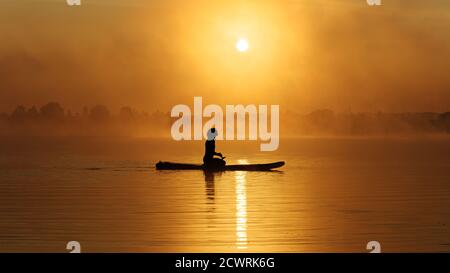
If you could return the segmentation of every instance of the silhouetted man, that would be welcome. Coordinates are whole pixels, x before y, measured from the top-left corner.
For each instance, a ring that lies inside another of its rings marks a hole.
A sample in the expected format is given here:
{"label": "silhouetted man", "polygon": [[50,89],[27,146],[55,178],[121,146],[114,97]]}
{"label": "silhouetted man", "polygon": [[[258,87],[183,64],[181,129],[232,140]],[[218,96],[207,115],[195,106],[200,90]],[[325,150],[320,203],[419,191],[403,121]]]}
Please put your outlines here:
{"label": "silhouetted man", "polygon": [[[208,131],[207,136],[207,140],[205,143],[205,154],[203,158],[204,165],[208,167],[214,168],[221,167],[225,166],[226,162],[223,159],[226,157],[223,157],[221,153],[217,153],[215,150],[215,137],[217,136],[217,132],[215,128],[212,128]],[[214,156],[218,156],[221,158],[214,158]]]}

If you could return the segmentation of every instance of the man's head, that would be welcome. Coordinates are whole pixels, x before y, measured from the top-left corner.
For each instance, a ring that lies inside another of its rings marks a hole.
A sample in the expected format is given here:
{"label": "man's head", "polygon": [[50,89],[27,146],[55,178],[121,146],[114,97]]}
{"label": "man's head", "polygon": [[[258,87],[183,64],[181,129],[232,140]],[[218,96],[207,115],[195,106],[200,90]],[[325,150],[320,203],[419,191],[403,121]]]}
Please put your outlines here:
{"label": "man's head", "polygon": [[210,141],[214,140],[217,135],[218,134],[216,129],[214,128],[212,128],[208,130],[207,135],[207,140]]}

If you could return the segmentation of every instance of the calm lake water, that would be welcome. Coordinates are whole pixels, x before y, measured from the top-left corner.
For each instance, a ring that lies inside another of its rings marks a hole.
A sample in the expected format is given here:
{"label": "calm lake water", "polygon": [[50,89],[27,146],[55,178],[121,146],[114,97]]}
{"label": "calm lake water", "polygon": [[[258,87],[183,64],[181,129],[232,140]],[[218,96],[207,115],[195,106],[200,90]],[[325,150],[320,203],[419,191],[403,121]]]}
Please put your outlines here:
{"label": "calm lake water", "polygon": [[177,143],[169,140],[88,138],[77,139],[3,138],[0,145],[0,252],[66,252],[67,241],[79,241],[83,252],[337,252],[367,252],[366,243],[373,240],[380,241],[382,252],[450,251],[450,139],[444,139],[282,139],[280,149],[272,153],[260,153],[257,143],[244,144],[239,142],[217,143],[217,150],[225,154],[229,163],[257,163],[284,160],[287,165],[275,172],[229,172],[206,174],[201,171],[156,171],[153,165],[159,160],[200,163],[203,151],[203,142]]}

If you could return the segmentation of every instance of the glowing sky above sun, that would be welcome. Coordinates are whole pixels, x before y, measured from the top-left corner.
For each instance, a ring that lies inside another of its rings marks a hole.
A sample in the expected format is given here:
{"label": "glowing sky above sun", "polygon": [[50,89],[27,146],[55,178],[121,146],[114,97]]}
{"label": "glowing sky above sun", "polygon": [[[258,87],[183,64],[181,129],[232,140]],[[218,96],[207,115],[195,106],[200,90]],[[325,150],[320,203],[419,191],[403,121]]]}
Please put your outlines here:
{"label": "glowing sky above sun", "polygon": [[385,111],[448,111],[450,107],[450,61],[450,1],[431,0],[388,1],[380,7],[370,7],[364,0],[264,1],[221,0],[212,1],[152,0],[106,0],[84,1],[81,7],[69,7],[63,0],[0,0],[0,113],[13,111],[17,105],[40,106],[50,101],[57,101],[67,109],[78,111],[85,105],[106,104],[112,111],[126,105],[148,111],[158,109],[165,112],[176,104],[191,102],[194,96],[202,96],[207,104],[280,104],[282,109],[308,113],[317,109],[370,112]]}

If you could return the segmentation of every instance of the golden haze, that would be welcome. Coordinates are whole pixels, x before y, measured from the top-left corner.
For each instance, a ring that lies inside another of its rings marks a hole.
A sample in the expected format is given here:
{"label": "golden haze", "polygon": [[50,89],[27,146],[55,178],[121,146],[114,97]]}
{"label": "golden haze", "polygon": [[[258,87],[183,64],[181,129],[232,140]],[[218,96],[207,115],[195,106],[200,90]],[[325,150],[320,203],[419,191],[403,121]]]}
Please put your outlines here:
{"label": "golden haze", "polygon": [[[450,80],[446,75],[450,69],[450,46],[448,33],[450,29],[450,3],[439,1],[390,1],[379,8],[369,7],[363,0],[333,1],[143,1],[88,1],[78,8],[67,7],[63,1],[47,1],[43,3],[25,0],[21,1],[2,1],[0,12],[0,69],[1,111],[11,111],[17,104],[41,105],[49,101],[57,101],[69,109],[78,110],[84,105],[103,103],[116,109],[126,104],[142,109],[158,109],[166,111],[175,104],[191,102],[193,96],[203,96],[205,103],[281,104],[282,108],[306,112],[320,108],[327,108],[337,111],[448,111],[450,99]],[[252,48],[245,54],[238,54],[234,45],[239,37],[246,37]]]}

